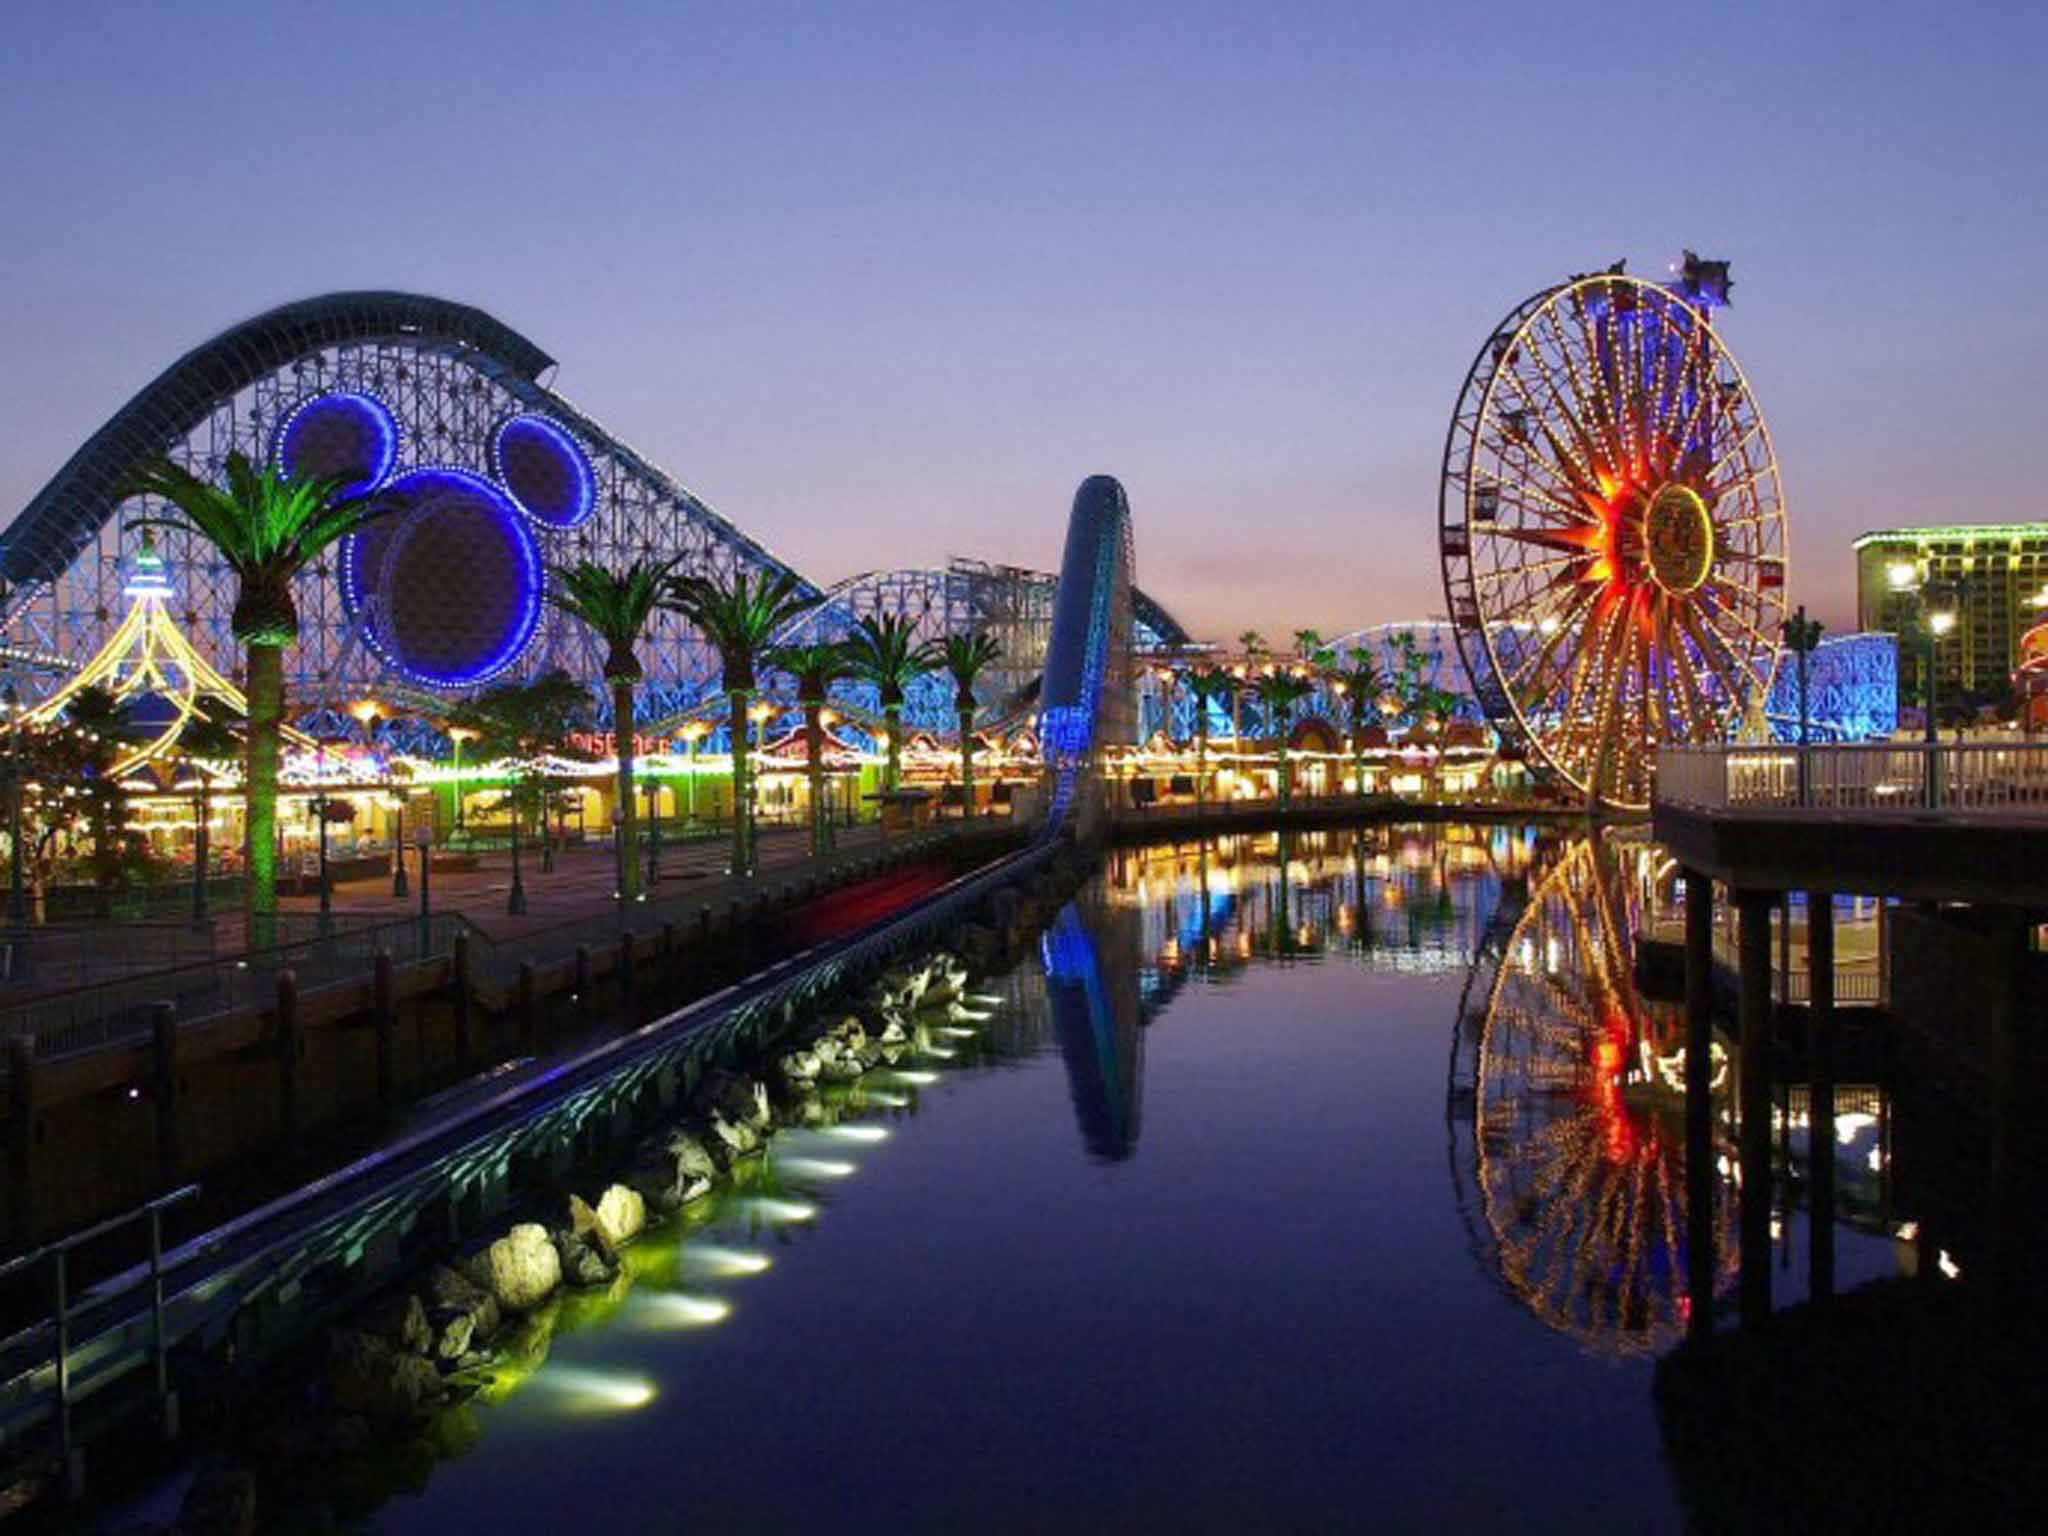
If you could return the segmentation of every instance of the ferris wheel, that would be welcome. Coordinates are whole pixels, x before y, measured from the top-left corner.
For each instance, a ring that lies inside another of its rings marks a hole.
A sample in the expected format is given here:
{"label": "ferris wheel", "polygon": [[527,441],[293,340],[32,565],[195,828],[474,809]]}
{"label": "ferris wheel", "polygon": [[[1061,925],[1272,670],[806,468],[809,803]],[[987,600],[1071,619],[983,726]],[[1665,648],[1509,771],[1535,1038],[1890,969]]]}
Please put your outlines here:
{"label": "ferris wheel", "polygon": [[1688,254],[1678,282],[1660,286],[1614,270],[1572,279],[1525,300],[1493,331],[1469,370],[1449,428],[1439,492],[1440,552],[1447,599],[1460,654],[1476,694],[1502,738],[1591,802],[1634,810],[1647,806],[1659,744],[1716,741],[1761,724],[1785,611],[1786,521],[1778,471],[1767,428],[1746,380],[1712,325],[1712,310],[1726,301],[1727,266]]}
{"label": "ferris wheel", "polygon": [[[1684,1024],[1678,1008],[1646,1001],[1635,986],[1631,936],[1642,921],[1640,884],[1629,873],[1649,849],[1604,838],[1577,838],[1531,878],[1528,896],[1505,939],[1480,948],[1454,1030],[1449,1089],[1452,1176],[1476,1259],[1503,1288],[1541,1322],[1604,1354],[1659,1354],[1683,1335],[1690,1314],[1684,1111]],[[1718,1198],[1711,1237],[1716,1292],[1731,1285],[1739,1269],[1733,1199]],[[1712,1092],[1725,1103],[1729,1063],[1717,1044],[1711,1067]],[[1724,1119],[1716,1115],[1716,1155],[1730,1153]]]}

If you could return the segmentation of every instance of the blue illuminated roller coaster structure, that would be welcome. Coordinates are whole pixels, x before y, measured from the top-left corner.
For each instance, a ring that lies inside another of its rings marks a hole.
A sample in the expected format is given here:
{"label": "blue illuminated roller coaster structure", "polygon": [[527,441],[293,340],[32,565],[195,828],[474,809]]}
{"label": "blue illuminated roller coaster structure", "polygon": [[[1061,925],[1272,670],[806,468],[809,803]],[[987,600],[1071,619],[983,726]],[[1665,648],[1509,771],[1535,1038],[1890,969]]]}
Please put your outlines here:
{"label": "blue illuminated roller coaster structure", "polygon": [[[286,656],[287,693],[302,724],[340,736],[358,730],[345,707],[369,692],[397,706],[377,729],[394,747],[434,755],[442,745],[432,722],[465,692],[558,667],[595,683],[605,657],[594,636],[544,602],[547,565],[587,558],[617,567],[639,557],[678,558],[680,571],[727,577],[740,570],[796,571],[550,386],[556,362],[545,350],[479,308],[398,292],[348,292],[291,303],[235,326],[178,359],[99,429],[0,535],[0,627],[11,672],[24,695],[41,696],[97,650],[123,619],[127,572],[141,541],[135,525],[164,509],[118,492],[132,471],[160,454],[216,478],[231,453],[380,490],[400,509],[305,571],[295,589],[302,635]],[[918,621],[921,640],[970,627],[994,628],[1006,651],[984,697],[985,713],[1026,714],[1051,631],[1052,576],[958,560],[941,569],[872,573],[828,589],[803,582],[825,600],[808,627],[838,633],[869,612],[903,612]],[[647,673],[636,713],[655,730],[697,713],[724,725],[717,656],[678,615],[658,613],[639,652]],[[242,661],[229,629],[236,579],[212,549],[186,532],[158,534],[178,589],[172,614],[204,657],[232,678]],[[933,681],[911,699],[911,727],[949,736],[956,726],[950,691]],[[1161,645],[1186,642],[1178,624],[1139,594],[1143,633]],[[846,687],[851,714],[864,714],[859,686]],[[594,685],[593,709],[607,723],[609,704]]]}
{"label": "blue illuminated roller coaster structure", "polygon": [[1094,475],[1077,490],[1067,533],[1044,673],[1040,722],[1041,749],[1050,778],[1051,795],[1046,823],[1047,835],[1058,835],[1073,817],[1082,828],[1093,810],[1099,750],[1106,744],[1133,740],[1136,712],[1133,667],[1132,541],[1130,507],[1122,485],[1111,476]]}

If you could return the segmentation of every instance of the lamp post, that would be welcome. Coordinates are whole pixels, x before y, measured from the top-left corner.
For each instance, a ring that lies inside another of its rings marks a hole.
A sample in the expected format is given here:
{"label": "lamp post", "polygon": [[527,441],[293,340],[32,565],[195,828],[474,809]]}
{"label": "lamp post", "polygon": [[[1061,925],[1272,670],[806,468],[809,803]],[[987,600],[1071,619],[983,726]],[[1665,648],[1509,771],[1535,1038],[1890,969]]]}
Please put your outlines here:
{"label": "lamp post", "polygon": [[446,731],[453,747],[453,827],[456,832],[462,832],[464,825],[464,805],[461,780],[461,765],[462,747],[465,742],[477,739],[478,732],[471,728],[451,724]]}
{"label": "lamp post", "polygon": [[1798,798],[1801,805],[1807,804],[1809,797],[1807,748],[1810,738],[1810,717],[1808,699],[1808,657],[1818,646],[1824,627],[1818,620],[1808,620],[1803,603],[1780,627],[1784,642],[1795,653],[1798,706]]}
{"label": "lamp post", "polygon": [[6,774],[9,801],[10,861],[7,919],[11,959],[7,980],[25,983],[32,975],[31,951],[32,935],[24,878],[22,813],[25,790],[25,768],[21,758],[20,739],[21,705],[11,677],[0,689],[0,713],[7,733]]}
{"label": "lamp post", "polygon": [[702,741],[709,731],[709,725],[702,721],[692,721],[684,726],[682,734],[687,744],[688,760],[688,771],[686,825],[694,831],[695,809],[695,790],[698,752]]}
{"label": "lamp post", "polygon": [[[404,820],[404,795],[396,792],[385,801],[385,808],[392,813],[392,896],[402,900],[409,894],[405,863]],[[350,714],[363,726],[366,744],[374,745],[376,725],[385,717],[382,706],[375,700],[366,698],[351,706]],[[387,769],[386,780],[391,777]]]}
{"label": "lamp post", "polygon": [[614,848],[615,882],[614,898],[619,924],[623,926],[624,919],[623,912],[625,893],[625,860],[629,855],[623,844],[624,815],[622,809],[615,805],[611,817]]}
{"label": "lamp post", "polygon": [[1920,580],[1917,565],[1903,561],[1892,564],[1887,571],[1888,584],[1895,593],[1912,597],[1915,626],[1923,642],[1923,739],[1926,758],[1925,784],[1928,808],[1938,808],[1942,798],[1939,771],[1937,710],[1938,694],[1936,674],[1937,642],[1955,627],[1956,615],[1948,604],[1954,593],[1946,582]]}
{"label": "lamp post", "polygon": [[318,930],[323,938],[331,932],[331,895],[328,876],[328,847],[326,777],[325,758],[327,743],[324,735],[316,741],[316,772],[320,781],[315,800],[317,824],[318,874]]}
{"label": "lamp post", "polygon": [[658,816],[659,783],[650,770],[644,782],[647,799],[648,854],[646,869],[646,884],[649,888],[658,883],[660,876],[660,826]]}
{"label": "lamp post", "polygon": [[419,913],[421,954],[427,953],[431,946],[431,908],[430,893],[432,838],[431,825],[422,825],[417,829],[416,838],[420,862],[420,906]]}
{"label": "lamp post", "polygon": [[758,828],[756,816],[759,797],[758,790],[762,769],[759,753],[765,745],[766,724],[776,711],[767,702],[757,702],[748,709],[747,717],[755,751],[744,785],[745,806],[735,808],[736,815],[743,813],[746,817],[746,868],[742,873],[751,876],[758,872]]}
{"label": "lamp post", "polygon": [[507,914],[513,916],[525,915],[527,908],[521,861],[520,810],[518,794],[519,781],[516,775],[510,782],[507,797],[511,819],[511,837],[512,881],[508,895]]}

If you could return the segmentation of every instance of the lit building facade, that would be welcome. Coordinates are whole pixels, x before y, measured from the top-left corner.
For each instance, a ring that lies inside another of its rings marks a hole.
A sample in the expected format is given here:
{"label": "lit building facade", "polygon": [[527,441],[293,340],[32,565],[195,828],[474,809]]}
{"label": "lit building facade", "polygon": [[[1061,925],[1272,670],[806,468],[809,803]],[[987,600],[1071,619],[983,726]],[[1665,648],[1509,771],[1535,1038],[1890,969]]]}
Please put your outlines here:
{"label": "lit building facade", "polygon": [[[2019,657],[2019,636],[2042,618],[2048,586],[2048,522],[1917,527],[1869,532],[1855,540],[1859,628],[1868,631],[1912,632],[1922,586],[1933,581],[1951,590],[1955,625],[1936,642],[1935,676],[1940,700],[1999,693],[2009,685]],[[1916,705],[1923,695],[1924,639],[1915,632],[1899,646],[1899,698]]]}

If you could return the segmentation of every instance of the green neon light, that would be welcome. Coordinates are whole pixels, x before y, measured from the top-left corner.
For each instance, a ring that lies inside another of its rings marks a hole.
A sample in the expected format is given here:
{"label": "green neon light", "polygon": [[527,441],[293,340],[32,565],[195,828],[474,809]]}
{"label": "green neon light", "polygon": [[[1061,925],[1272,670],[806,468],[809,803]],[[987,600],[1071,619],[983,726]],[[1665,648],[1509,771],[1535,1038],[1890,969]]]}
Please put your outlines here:
{"label": "green neon light", "polygon": [[2013,524],[1941,525],[1866,532],[1853,540],[1852,549],[1860,551],[1867,545],[1912,545],[1939,540],[1964,540],[1988,542],[2035,539],[2048,540],[2048,523],[2017,523]]}

